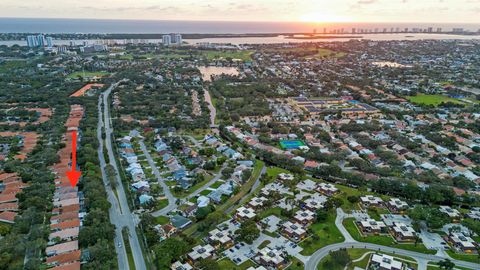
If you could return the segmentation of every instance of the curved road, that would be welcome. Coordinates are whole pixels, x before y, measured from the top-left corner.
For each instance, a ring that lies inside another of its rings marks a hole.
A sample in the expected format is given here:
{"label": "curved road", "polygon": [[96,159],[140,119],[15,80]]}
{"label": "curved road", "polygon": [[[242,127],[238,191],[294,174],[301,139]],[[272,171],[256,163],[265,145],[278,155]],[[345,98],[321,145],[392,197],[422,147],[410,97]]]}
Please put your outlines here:
{"label": "curved road", "polygon": [[445,255],[441,256],[421,253],[407,250],[389,247],[370,243],[360,242],[353,239],[343,225],[343,220],[346,216],[342,209],[338,207],[337,212],[337,217],[335,221],[336,226],[345,238],[345,242],[329,245],[318,250],[310,256],[304,268],[307,270],[317,270],[317,267],[321,260],[329,254],[329,252],[344,248],[363,248],[372,250],[397,254],[410,257],[416,260],[419,266],[419,270],[425,269],[429,261],[434,262],[438,262],[447,258],[451,260],[457,266],[473,269],[480,269],[480,264],[457,260],[451,258]]}
{"label": "curved road", "polygon": [[[129,230],[129,243],[131,248],[136,270],[143,270],[147,269],[140,243],[136,231],[136,226],[138,222],[138,218],[130,210],[120,176],[112,146],[111,133],[112,135],[113,129],[111,123],[108,98],[112,90],[123,81],[117,83],[110,86],[104,93],[99,96],[99,120],[97,134],[99,141],[99,150],[100,162],[102,170],[102,176],[106,176],[104,173],[104,169],[106,164],[103,153],[102,124],[105,130],[105,147],[106,147],[110,165],[112,165],[115,171],[115,178],[117,182],[116,186],[118,198],[118,202],[116,199],[111,186],[107,184],[106,187],[110,198],[114,198],[111,202],[113,201],[110,213],[112,214],[112,208],[114,213],[111,217],[111,221],[116,227],[116,246],[117,252],[120,250],[122,254],[118,253],[119,266],[123,269],[128,269],[128,265],[125,249],[123,245],[119,248],[118,243],[121,243],[121,232],[122,228],[127,227]],[[102,119],[101,103],[103,99],[103,124]],[[104,184],[107,179],[104,177]],[[124,261],[120,263],[120,259]]]}
{"label": "curved road", "polygon": [[175,209],[177,208],[176,202],[177,198],[172,194],[169,188],[165,182],[165,178],[162,177],[155,163],[147,149],[146,145],[145,145],[143,140],[139,140],[139,144],[141,149],[147,160],[151,168],[153,173],[156,177],[158,182],[161,186],[164,192],[165,197],[168,199],[168,206],[165,207],[157,211],[151,213],[154,217],[163,216]]}
{"label": "curved road", "polygon": [[[378,251],[392,253],[401,255],[411,257],[418,261],[427,261],[438,262],[446,258],[434,255],[426,254],[395,248],[369,243],[353,242],[344,242],[327,246],[316,251],[309,259],[305,265],[305,270],[316,270],[318,265],[322,259],[328,255],[330,251],[334,251],[343,248],[363,248]],[[469,262],[452,259],[449,259],[457,266],[463,267],[471,269],[479,269],[480,264],[477,264]]]}

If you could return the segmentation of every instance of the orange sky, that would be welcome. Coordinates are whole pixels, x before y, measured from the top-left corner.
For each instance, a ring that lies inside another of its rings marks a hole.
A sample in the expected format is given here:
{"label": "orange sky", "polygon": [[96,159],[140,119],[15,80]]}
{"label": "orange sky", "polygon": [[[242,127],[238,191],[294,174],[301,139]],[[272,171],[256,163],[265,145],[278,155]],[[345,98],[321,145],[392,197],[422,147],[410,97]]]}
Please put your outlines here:
{"label": "orange sky", "polygon": [[0,0],[0,17],[69,18],[137,19],[162,20],[207,20],[262,21],[305,21],[328,22],[423,22],[458,23],[462,22],[473,23],[480,23],[480,0],[240,0],[236,1],[230,0],[182,0],[176,1],[164,0],[32,0]]}

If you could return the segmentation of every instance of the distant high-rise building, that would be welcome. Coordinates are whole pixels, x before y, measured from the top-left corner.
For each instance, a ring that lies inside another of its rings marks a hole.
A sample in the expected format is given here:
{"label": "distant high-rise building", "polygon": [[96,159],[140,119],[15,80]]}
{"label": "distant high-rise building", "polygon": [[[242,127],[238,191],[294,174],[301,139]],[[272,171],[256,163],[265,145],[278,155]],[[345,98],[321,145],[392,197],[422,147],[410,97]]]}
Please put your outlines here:
{"label": "distant high-rise building", "polygon": [[404,31],[406,33],[408,33],[408,28],[405,28]]}
{"label": "distant high-rise building", "polygon": [[172,42],[171,40],[171,36],[169,35],[163,35],[162,38],[162,42],[164,46],[170,46]]}
{"label": "distant high-rise building", "polygon": [[440,33],[442,32],[442,28],[437,28],[437,32]]}
{"label": "distant high-rise building", "polygon": [[356,32],[356,28],[352,28],[352,34],[355,34]]}
{"label": "distant high-rise building", "polygon": [[317,29],[315,27],[313,30],[313,34],[316,34],[317,33]]}
{"label": "distant high-rise building", "polygon": [[428,27],[428,32],[431,33],[433,32],[433,28],[432,27]]}
{"label": "distant high-rise building", "polygon": [[41,34],[37,36],[37,42],[39,47],[44,47],[45,45],[45,36]]}
{"label": "distant high-rise building", "polygon": [[327,32],[327,28],[324,28],[323,31],[324,34],[328,33]]}
{"label": "distant high-rise building", "polygon": [[37,37],[32,35],[28,35],[30,36],[27,36],[26,40],[27,42],[27,46],[33,48],[31,47],[36,47],[38,46],[37,41]]}
{"label": "distant high-rise building", "polygon": [[26,39],[28,48],[29,47],[45,47],[47,44],[46,40],[50,39],[51,41],[51,38],[47,37],[46,39],[45,36],[42,34],[38,34],[40,35],[28,35]]}
{"label": "distant high-rise building", "polygon": [[52,37],[46,37],[47,47],[52,48],[53,46],[53,41]]}
{"label": "distant high-rise building", "polygon": [[464,29],[462,28],[454,28],[453,27],[452,32],[457,33],[463,33],[464,31]]}
{"label": "distant high-rise building", "polygon": [[183,41],[182,36],[181,34],[176,34],[175,37],[175,43],[179,45],[181,45]]}

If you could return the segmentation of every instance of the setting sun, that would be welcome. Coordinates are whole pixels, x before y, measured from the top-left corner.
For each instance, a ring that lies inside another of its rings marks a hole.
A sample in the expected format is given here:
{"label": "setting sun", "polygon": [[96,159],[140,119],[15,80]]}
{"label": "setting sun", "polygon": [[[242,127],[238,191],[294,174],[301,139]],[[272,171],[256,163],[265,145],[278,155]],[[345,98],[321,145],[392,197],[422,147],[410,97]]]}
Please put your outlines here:
{"label": "setting sun", "polygon": [[330,14],[318,12],[314,13],[311,13],[305,14],[300,17],[300,21],[305,22],[323,23],[326,22],[350,22],[351,20],[352,19],[346,17]]}

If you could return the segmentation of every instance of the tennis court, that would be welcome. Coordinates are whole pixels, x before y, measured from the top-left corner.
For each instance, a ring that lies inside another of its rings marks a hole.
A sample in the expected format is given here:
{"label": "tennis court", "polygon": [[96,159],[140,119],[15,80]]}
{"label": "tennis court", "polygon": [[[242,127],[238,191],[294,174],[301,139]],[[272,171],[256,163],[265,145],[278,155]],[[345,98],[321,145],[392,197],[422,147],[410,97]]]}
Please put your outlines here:
{"label": "tennis court", "polygon": [[280,141],[280,146],[284,149],[288,150],[289,149],[297,149],[301,147],[301,146],[305,146],[305,143],[303,141],[299,140],[282,140],[284,141]]}

